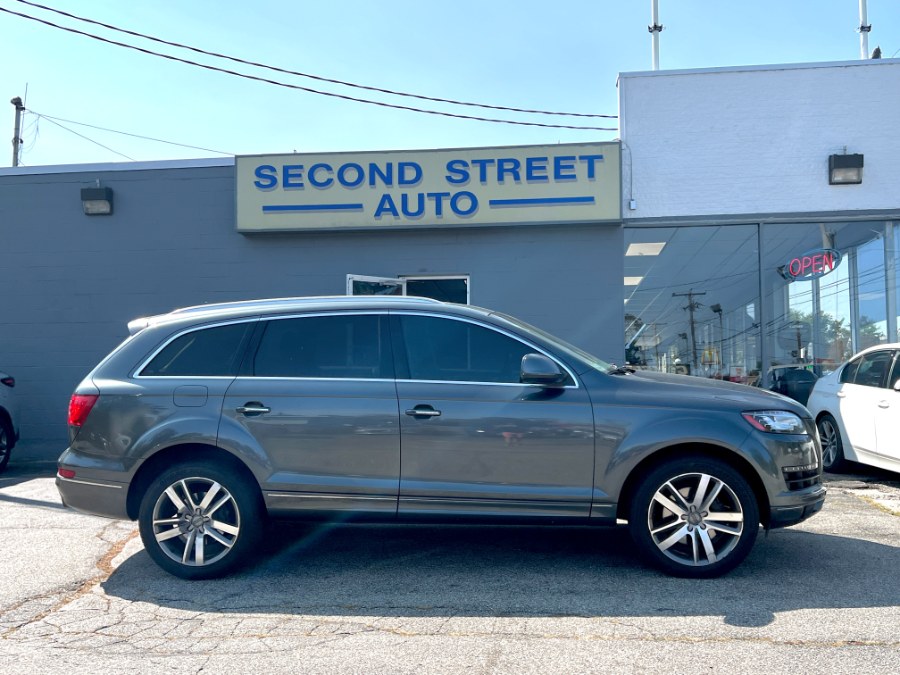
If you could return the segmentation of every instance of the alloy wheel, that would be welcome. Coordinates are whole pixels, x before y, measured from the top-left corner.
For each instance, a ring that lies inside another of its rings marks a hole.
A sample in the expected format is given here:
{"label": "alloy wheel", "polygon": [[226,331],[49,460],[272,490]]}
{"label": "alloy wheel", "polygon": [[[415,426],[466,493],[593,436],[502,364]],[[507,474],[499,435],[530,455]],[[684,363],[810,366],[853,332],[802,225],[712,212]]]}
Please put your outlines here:
{"label": "alloy wheel", "polygon": [[834,465],[838,459],[839,448],[838,441],[839,439],[837,430],[831,420],[827,419],[822,419],[819,424],[820,439],[822,444],[823,466],[830,467]]}
{"label": "alloy wheel", "polygon": [[670,479],[657,489],[650,502],[647,515],[648,528],[653,542],[661,553],[680,564],[691,567],[699,567],[713,564],[728,556],[741,539],[744,529],[745,514],[740,501],[733,489],[720,479],[706,473],[686,473]]}
{"label": "alloy wheel", "polygon": [[173,561],[189,566],[201,567],[215,563],[228,555],[238,538],[241,526],[240,511],[234,496],[219,483],[209,478],[192,477],[179,480],[171,484],[159,495],[152,512],[152,533],[160,549]]}

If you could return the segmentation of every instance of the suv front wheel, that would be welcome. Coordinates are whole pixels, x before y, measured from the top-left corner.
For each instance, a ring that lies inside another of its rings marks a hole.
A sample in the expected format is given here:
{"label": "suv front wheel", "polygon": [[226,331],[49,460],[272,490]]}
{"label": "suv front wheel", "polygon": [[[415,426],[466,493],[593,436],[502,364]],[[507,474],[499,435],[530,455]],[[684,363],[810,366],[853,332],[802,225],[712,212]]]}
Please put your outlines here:
{"label": "suv front wheel", "polygon": [[629,529],[639,551],[647,561],[669,574],[693,578],[709,578],[724,574],[738,565],[749,553],[755,541],[759,527],[759,508],[755,494],[746,480],[728,464],[711,458],[693,457],[664,462],[652,470],[637,486],[630,506]]}
{"label": "suv front wheel", "polygon": [[258,489],[233,471],[226,470],[212,462],[201,461],[180,464],[164,472],[153,481],[143,496],[139,512],[139,528],[144,547],[155,562],[173,575],[187,579],[203,579],[221,576],[245,562],[261,538],[264,526],[264,513]]}

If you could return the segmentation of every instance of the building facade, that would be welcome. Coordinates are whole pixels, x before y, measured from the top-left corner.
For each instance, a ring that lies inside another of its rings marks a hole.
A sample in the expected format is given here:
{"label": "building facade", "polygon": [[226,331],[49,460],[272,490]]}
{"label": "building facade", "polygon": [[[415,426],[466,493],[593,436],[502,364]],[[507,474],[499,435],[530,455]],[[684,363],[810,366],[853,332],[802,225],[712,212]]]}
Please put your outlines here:
{"label": "building facade", "polygon": [[897,225],[900,220],[900,136],[897,132],[897,112],[900,108],[900,60],[893,60],[622,74],[619,81],[623,170],[625,281],[625,332],[630,361],[654,369],[769,383],[783,365],[798,364],[819,371],[832,367],[867,345],[898,340]]}
{"label": "building facade", "polygon": [[[609,359],[621,353],[621,305],[607,301],[619,292],[622,276],[619,164],[618,143],[330,155],[291,155],[185,162],[0,169],[0,239],[7,263],[2,266],[0,366],[17,376],[22,437],[66,444],[66,408],[71,391],[90,369],[126,336],[128,320],[190,305],[266,297],[384,293],[405,293],[479,305],[512,314]],[[82,196],[112,198],[111,214],[86,215]]]}

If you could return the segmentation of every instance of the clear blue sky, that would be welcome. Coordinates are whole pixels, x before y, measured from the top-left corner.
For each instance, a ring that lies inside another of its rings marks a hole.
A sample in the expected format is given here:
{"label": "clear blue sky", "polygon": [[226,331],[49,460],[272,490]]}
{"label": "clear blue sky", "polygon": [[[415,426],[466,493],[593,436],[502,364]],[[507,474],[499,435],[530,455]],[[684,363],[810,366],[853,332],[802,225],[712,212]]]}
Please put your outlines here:
{"label": "clear blue sky", "polygon": [[[451,3],[406,0],[306,2],[299,1],[239,2],[223,0],[33,0],[41,5],[175,42],[309,74],[422,95],[521,108],[607,114],[617,114],[617,73],[651,69],[650,0],[457,0]],[[383,108],[263,84],[142,54],[0,12],[0,138],[12,139],[14,111],[8,100],[21,95],[31,112],[235,154],[379,150],[614,140],[617,131],[580,131],[477,122]],[[859,58],[858,0],[660,0],[660,69],[855,60]],[[119,34],[11,0],[0,0],[0,7],[112,39],[206,63],[329,92],[449,112],[526,121],[616,127],[616,120],[544,117],[465,108],[388,96],[241,66]],[[24,166],[128,160],[29,113],[24,117]],[[135,139],[65,122],[65,126],[136,160],[214,157],[216,153]],[[900,0],[868,0],[869,50],[880,44],[885,57],[900,56]],[[11,166],[12,145],[3,141],[0,166]]]}

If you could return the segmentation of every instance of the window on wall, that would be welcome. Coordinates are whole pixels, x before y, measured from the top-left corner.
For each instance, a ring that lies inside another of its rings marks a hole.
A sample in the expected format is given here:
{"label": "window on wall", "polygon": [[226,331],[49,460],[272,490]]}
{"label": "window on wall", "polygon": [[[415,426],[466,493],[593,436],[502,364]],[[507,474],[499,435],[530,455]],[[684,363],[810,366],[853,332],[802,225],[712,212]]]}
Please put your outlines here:
{"label": "window on wall", "polygon": [[746,382],[757,376],[760,362],[759,327],[759,283],[757,225],[732,226],[682,226],[675,228],[625,228],[624,297],[626,362],[638,368]]}
{"label": "window on wall", "polygon": [[469,304],[469,276],[406,276],[397,278],[356,275],[347,275],[347,295],[402,295],[431,298],[440,301],[464,304]]}
{"label": "window on wall", "polygon": [[860,222],[856,223],[823,223],[767,224],[762,229],[762,242],[765,259],[762,271],[766,302],[771,311],[765,335],[767,360],[770,369],[791,363],[808,367],[818,374],[831,370],[857,352],[867,347],[886,342],[897,319],[891,319],[888,299],[893,295],[886,269],[892,254],[885,246],[886,223],[881,222]]}
{"label": "window on wall", "polygon": [[725,226],[625,227],[624,344],[627,362],[634,367],[769,385],[789,366],[820,374],[832,369],[865,347],[897,339],[899,286],[896,271],[900,261],[896,248],[895,225],[877,222],[789,223]]}

